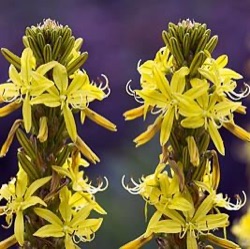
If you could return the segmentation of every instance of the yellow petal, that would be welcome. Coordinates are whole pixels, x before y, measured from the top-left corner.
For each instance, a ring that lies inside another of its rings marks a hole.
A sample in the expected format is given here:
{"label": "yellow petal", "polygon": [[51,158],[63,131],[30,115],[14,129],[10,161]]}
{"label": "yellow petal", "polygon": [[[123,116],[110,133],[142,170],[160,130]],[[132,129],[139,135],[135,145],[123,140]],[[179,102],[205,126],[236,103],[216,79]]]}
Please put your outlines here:
{"label": "yellow petal", "polygon": [[142,133],[133,140],[136,144],[136,148],[137,147],[146,143],[153,138],[155,134],[159,131],[162,123],[163,118],[162,115],[159,115],[156,119],[154,123],[148,127],[146,131]]}
{"label": "yellow petal", "polygon": [[57,173],[63,175],[61,176],[66,176],[70,179],[72,179],[72,175],[71,175],[69,170],[64,168],[60,166],[52,166],[53,170],[55,170]]}
{"label": "yellow petal", "polygon": [[85,120],[86,116],[85,112],[82,110],[80,112],[80,118],[81,124],[83,124]]}
{"label": "yellow petal", "polygon": [[228,221],[229,216],[226,214],[220,213],[216,213],[218,214],[209,214],[205,216],[201,219],[198,222],[198,229],[202,231],[206,231],[213,230],[213,229],[227,227],[229,224],[229,219]]}
{"label": "yellow petal", "polygon": [[17,129],[18,129],[20,125],[23,121],[19,119],[15,121],[11,128],[9,133],[8,134],[7,138],[2,147],[0,153],[0,157],[1,157],[5,156],[9,149],[10,145],[11,145]]}
{"label": "yellow petal", "polygon": [[224,127],[237,137],[245,141],[250,142],[250,134],[249,132],[245,130],[241,127],[237,125],[232,122],[224,122],[223,125]]}
{"label": "yellow petal", "polygon": [[213,142],[215,146],[219,152],[220,154],[225,155],[225,151],[224,144],[219,132],[218,131],[218,130],[213,121],[209,121],[208,124],[208,131]]}
{"label": "yellow petal", "polygon": [[153,239],[154,235],[152,233],[150,236],[145,238],[144,235],[142,235],[132,241],[131,241],[127,243],[118,249],[138,249],[140,248]]}
{"label": "yellow petal", "polygon": [[241,79],[243,78],[242,75],[241,75],[238,73],[228,68],[223,68],[225,69],[221,70],[220,75],[223,77],[233,79]]}
{"label": "yellow petal", "polygon": [[71,193],[66,186],[62,188],[60,192],[60,202],[59,209],[61,216],[66,224],[68,224],[70,221],[72,217],[72,212],[71,208],[69,204],[69,201]]}
{"label": "yellow petal", "polygon": [[76,143],[77,136],[77,132],[76,125],[73,114],[72,113],[70,109],[67,105],[64,105],[63,109],[63,113],[66,126],[66,128],[70,137],[74,143],[75,141]]}
{"label": "yellow petal", "polygon": [[66,92],[67,95],[69,95],[75,92],[79,89],[81,89],[84,85],[85,84],[89,81],[88,77],[86,73],[79,73],[75,75]]}
{"label": "yellow petal", "polygon": [[87,107],[86,108],[82,110],[84,111],[87,117],[99,125],[111,131],[117,131],[116,127],[117,126],[102,116],[92,110]]}
{"label": "yellow petal", "polygon": [[16,214],[15,222],[14,226],[14,230],[15,236],[19,244],[20,245],[22,246],[24,242],[24,224],[23,215],[22,211],[18,211]]}
{"label": "yellow petal", "polygon": [[49,107],[56,107],[61,105],[60,98],[58,95],[54,95],[47,93],[45,93],[41,95],[34,98],[30,100],[30,104],[32,105],[39,104],[43,104]]}
{"label": "yellow petal", "polygon": [[96,164],[96,162],[99,162],[100,160],[97,156],[87,145],[78,135],[75,143],[76,146],[83,155],[89,160],[93,163]]}
{"label": "yellow petal", "polygon": [[161,93],[155,90],[135,90],[136,94],[137,94],[144,100],[145,104],[151,105],[152,106],[156,106],[160,108],[164,108],[166,106],[167,102],[168,99]]}
{"label": "yellow petal", "polygon": [[187,245],[187,249],[198,249],[198,245],[196,237],[190,232],[188,230],[187,235],[186,241]]}
{"label": "yellow petal", "polygon": [[206,234],[205,236],[208,240],[216,245],[218,245],[220,247],[230,249],[240,249],[241,247],[235,243],[226,239],[222,238],[220,238],[210,233]]}
{"label": "yellow petal", "polygon": [[53,86],[54,85],[53,81],[52,81],[48,79],[44,76],[36,72],[32,72],[32,79],[33,77],[32,85],[30,91],[30,95],[33,96],[38,96],[40,95],[49,88]]}
{"label": "yellow petal", "polygon": [[60,92],[60,93],[65,94],[66,90],[68,86],[68,77],[66,68],[62,65],[58,63],[54,68],[53,71],[53,77],[54,81]]}
{"label": "yellow petal", "polygon": [[9,70],[9,75],[10,79],[16,86],[21,87],[23,83],[22,84],[22,80],[16,68],[12,65],[10,65]]}
{"label": "yellow petal", "polygon": [[180,107],[179,112],[181,115],[186,117],[191,116],[196,116],[202,113],[203,113],[203,111],[197,103],[196,101],[195,101],[191,98],[184,95],[177,95],[176,93],[175,98],[179,101],[178,103],[179,109]]}
{"label": "yellow petal", "polygon": [[212,195],[208,195],[202,202],[198,208],[192,220],[195,222],[199,223],[199,221],[203,219],[205,217],[206,217],[208,212],[213,208],[214,200],[214,196]]}
{"label": "yellow petal", "polygon": [[68,234],[66,234],[64,242],[65,244],[65,249],[76,249],[76,247],[73,241],[72,240],[71,236]]}
{"label": "yellow petal", "polygon": [[6,239],[1,241],[0,244],[0,249],[3,249],[10,248],[16,244],[17,242],[15,235],[14,235],[10,236],[10,237]]}
{"label": "yellow petal", "polygon": [[88,240],[91,241],[91,237],[90,235],[94,233],[99,229],[101,225],[103,220],[102,218],[97,218],[99,219],[88,219],[83,222],[77,226],[78,231],[77,232],[80,236],[84,236],[85,235],[89,236]]}
{"label": "yellow petal", "polygon": [[126,111],[127,112],[123,113],[123,117],[124,116],[126,121],[128,120],[132,120],[137,118],[143,116],[144,112],[144,105],[141,106],[136,108],[133,108],[133,109]]}
{"label": "yellow petal", "polygon": [[22,80],[23,80],[25,84],[30,84],[31,78],[31,73],[32,69],[35,69],[36,62],[32,52],[31,48],[25,48],[22,53],[21,60],[21,74]]}
{"label": "yellow petal", "polygon": [[170,100],[171,98],[171,90],[169,84],[169,83],[163,72],[162,73],[158,67],[154,67],[153,74],[154,72],[155,83],[156,81],[157,86],[161,92],[165,97],[166,99]]}
{"label": "yellow petal", "polygon": [[219,68],[224,68],[228,63],[228,56],[224,54],[224,55],[219,56],[215,61]]}
{"label": "yellow petal", "polygon": [[181,196],[176,196],[176,197],[174,196],[170,201],[168,207],[169,209],[173,209],[183,211],[183,212],[191,210],[193,207],[193,205],[187,200],[185,198]]}
{"label": "yellow petal", "polygon": [[8,115],[19,108],[22,104],[21,102],[13,102],[11,103],[10,103],[0,108],[0,117],[4,117]]}
{"label": "yellow petal", "polygon": [[32,196],[28,198],[23,202],[22,206],[22,210],[24,210],[32,206],[39,204],[45,206],[47,206],[47,204],[40,198],[36,196]]}
{"label": "yellow petal", "polygon": [[198,70],[200,74],[206,78],[208,80],[215,84],[218,84],[218,76],[217,78],[214,72],[204,68],[199,68]]}
{"label": "yellow petal", "polygon": [[52,62],[49,62],[45,64],[40,65],[36,70],[37,73],[43,75],[44,75],[59,63],[55,61],[50,61]]}
{"label": "yellow petal", "polygon": [[41,208],[34,208],[34,212],[39,216],[45,220],[49,222],[54,225],[57,225],[59,227],[63,226],[63,224],[61,220],[51,211],[47,209]]}
{"label": "yellow petal", "polygon": [[52,177],[50,176],[46,177],[45,177],[37,180],[33,182],[32,183],[28,188],[26,192],[24,197],[25,199],[31,197],[35,192],[37,190],[44,185],[49,181],[50,181]]}
{"label": "yellow petal", "polygon": [[222,116],[224,117],[235,111],[237,108],[241,106],[241,103],[239,102],[225,101],[223,101],[219,103],[214,106],[214,112],[216,112],[216,116],[217,114],[220,118]]}
{"label": "yellow petal", "polygon": [[24,125],[26,133],[30,133],[29,132],[31,128],[32,122],[31,111],[30,98],[28,94],[25,97],[25,98],[23,102],[23,106],[22,110]]}
{"label": "yellow petal", "polygon": [[46,225],[37,230],[33,235],[33,236],[42,237],[40,238],[53,237],[57,238],[60,237],[64,237],[65,235],[65,234],[62,227],[54,224],[48,224],[50,225]]}
{"label": "yellow petal", "polygon": [[161,212],[157,210],[156,212],[155,210],[155,212],[151,218],[147,227],[147,229],[145,233],[144,232],[144,237],[150,237],[153,233],[154,235],[154,231],[151,229],[157,225],[162,216],[162,213]]}
{"label": "yellow petal", "polygon": [[17,175],[16,188],[16,196],[20,198],[24,198],[23,197],[27,188],[28,182],[27,175],[25,171],[21,168],[20,169]]}
{"label": "yellow petal", "polygon": [[204,78],[203,80],[196,78],[192,79],[191,78],[190,82],[192,86],[192,88],[185,92],[184,95],[193,99],[195,99],[201,96],[207,92],[209,88],[209,84]]}
{"label": "yellow petal", "polygon": [[90,214],[91,210],[93,209],[93,205],[89,204],[87,205],[86,205],[79,211],[74,215],[74,217],[70,223],[71,226],[73,227],[77,227],[83,225],[84,225],[84,223],[87,218]]}
{"label": "yellow petal", "polygon": [[159,221],[156,225],[151,227],[152,232],[155,233],[181,233],[182,229],[183,229],[181,224],[174,220],[168,219],[167,220],[163,220]]}
{"label": "yellow petal", "polygon": [[181,67],[179,70],[174,73],[171,82],[171,86],[172,92],[177,93],[183,93],[183,92],[185,88],[186,81],[186,77],[189,73],[189,71],[188,67]]}
{"label": "yellow petal", "polygon": [[162,122],[161,129],[160,138],[160,142],[161,146],[165,145],[168,141],[171,132],[174,119],[174,107],[170,107],[165,114]]}

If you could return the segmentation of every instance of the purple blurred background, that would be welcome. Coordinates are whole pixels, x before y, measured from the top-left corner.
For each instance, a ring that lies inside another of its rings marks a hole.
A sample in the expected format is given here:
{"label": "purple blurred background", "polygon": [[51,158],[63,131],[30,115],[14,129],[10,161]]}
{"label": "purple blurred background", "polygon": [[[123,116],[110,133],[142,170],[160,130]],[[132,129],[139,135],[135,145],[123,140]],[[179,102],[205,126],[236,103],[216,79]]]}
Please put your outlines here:
{"label": "purple blurred background", "polygon": [[[123,111],[136,106],[136,102],[126,94],[125,89],[126,82],[131,79],[133,87],[138,87],[139,77],[136,68],[139,59],[145,60],[152,59],[159,48],[163,46],[161,35],[162,30],[166,29],[168,22],[177,22],[181,19],[189,18],[198,22],[207,23],[213,34],[219,35],[219,42],[214,57],[226,53],[229,57],[229,67],[244,75],[244,81],[248,83],[250,75],[250,0],[237,1],[233,0],[207,1],[192,0],[186,1],[174,0],[168,1],[154,0],[112,0],[86,0],[59,1],[47,0],[41,1],[27,0],[23,1],[13,0],[1,1],[0,16],[0,47],[5,47],[20,55],[23,48],[22,39],[25,27],[39,23],[45,18],[55,19],[60,23],[71,27],[75,37],[83,37],[85,41],[82,50],[89,52],[89,58],[84,67],[93,81],[103,73],[107,75],[110,81],[111,93],[110,97],[99,103],[94,103],[90,106],[96,111],[116,123],[118,127],[118,133],[108,132],[88,120],[84,126],[78,126],[79,133],[101,158],[101,163],[90,167],[87,173],[92,178],[105,175],[109,178],[110,185],[108,190],[97,195],[97,199],[108,212],[102,227],[93,242],[83,247],[91,249],[100,247],[114,249],[131,239],[139,235],[145,230],[144,213],[144,204],[139,196],[131,196],[122,188],[120,183],[122,175],[126,174],[128,178],[132,176],[136,179],[143,174],[152,173],[157,162],[160,149],[157,138],[150,143],[136,150],[132,141],[134,137],[144,130],[151,120],[142,124],[142,119],[125,123],[122,116]],[[222,135],[225,142],[226,156],[220,159],[222,175],[220,190],[232,196],[247,188],[246,162],[241,157],[243,142],[238,140],[226,131],[222,131]],[[5,158],[0,159],[0,183],[6,183],[16,172],[17,168],[15,156],[18,145],[14,144]],[[3,142],[14,120],[21,116],[18,111],[9,117],[0,119],[0,142]],[[8,77],[8,64],[1,55],[0,60],[0,82],[5,82]],[[246,128],[250,118],[249,112],[246,116],[236,116],[235,121]],[[0,239],[4,238],[11,233],[11,229],[7,230],[0,229]],[[232,214],[232,218],[240,215],[240,211]],[[246,98],[245,104],[250,106]]]}

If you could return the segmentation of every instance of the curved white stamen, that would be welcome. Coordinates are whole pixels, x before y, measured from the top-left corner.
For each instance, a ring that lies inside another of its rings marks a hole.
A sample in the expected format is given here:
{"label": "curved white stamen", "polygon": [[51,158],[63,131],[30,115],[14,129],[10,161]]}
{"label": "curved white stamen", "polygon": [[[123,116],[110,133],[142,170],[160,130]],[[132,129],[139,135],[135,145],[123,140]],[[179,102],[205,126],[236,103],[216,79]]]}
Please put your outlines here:
{"label": "curved white stamen", "polygon": [[[89,104],[88,97],[84,94],[79,94],[80,100],[80,102],[78,103],[71,103],[71,105],[74,109],[78,109],[82,110],[89,106]],[[71,99],[75,99],[77,98],[73,98]]]}
{"label": "curved white stamen", "polygon": [[109,184],[107,177],[104,176],[103,179],[105,180],[105,184],[104,185],[104,181],[101,181],[97,187],[93,187],[92,185],[94,191],[92,191],[92,194],[96,194],[95,193],[103,191],[107,189]]}
{"label": "curved white stamen", "polygon": [[101,74],[101,76],[105,79],[105,83],[103,87],[102,84],[102,82],[100,83],[99,88],[100,89],[103,91],[105,91],[107,88],[107,93],[105,93],[105,98],[109,96],[111,92],[111,90],[109,86],[109,81],[106,75],[105,74]]}
{"label": "curved white stamen", "polygon": [[141,100],[143,99],[139,96],[135,94],[134,98],[136,101],[137,102],[140,104],[144,104],[144,100]]}
{"label": "curved white stamen", "polygon": [[[82,236],[75,234],[73,236],[73,242],[77,244],[81,242],[91,242],[95,237],[95,233],[93,232],[90,236],[89,240],[87,237],[88,236],[86,236],[80,235]],[[87,229],[86,228],[86,233],[88,233]]]}
{"label": "curved white stamen", "polygon": [[[243,198],[242,200],[237,194],[236,199],[236,203],[234,203],[230,202],[230,198],[228,198],[227,194],[224,199],[223,197],[222,199],[225,203],[222,206],[226,209],[232,211],[236,211],[238,210],[246,204],[247,198],[246,193],[243,191],[242,190]],[[219,196],[217,194],[218,200],[219,203],[221,201]]]}
{"label": "curved white stamen", "polygon": [[92,195],[97,193],[98,192],[99,192],[103,191],[107,189],[109,184],[108,179],[105,177],[104,176],[105,183],[104,185],[104,181],[101,181],[98,185],[97,187],[91,185],[91,181],[90,183],[87,183],[88,179],[89,178],[85,178],[86,185],[82,186],[84,188],[82,189],[86,191]]}
{"label": "curved white stamen", "polygon": [[129,80],[126,85],[126,90],[127,94],[133,97],[135,98],[133,99],[137,100],[135,101],[141,104],[145,103],[144,102],[141,98],[141,97],[137,95],[133,89],[131,88],[130,84],[132,81],[133,80]]}
{"label": "curved white stamen", "polygon": [[140,59],[137,64],[137,69],[139,72],[138,68],[139,70],[140,64],[142,60]]}
{"label": "curved white stamen", "polygon": [[141,183],[139,184],[134,181],[132,177],[131,180],[131,182],[136,186],[134,187],[130,187],[127,185],[125,185],[125,175],[122,176],[122,181],[121,181],[123,188],[127,190],[130,194],[136,195],[140,193],[141,187]]}
{"label": "curved white stamen", "polygon": [[14,101],[19,97],[20,93],[19,94],[15,94],[17,95],[12,97],[13,98],[9,98],[6,96],[4,96],[8,93],[9,89],[7,86],[3,91],[2,95],[1,93],[4,102],[5,102],[9,103]]}
{"label": "curved white stamen", "polygon": [[227,92],[227,95],[233,100],[237,101],[248,96],[250,93],[250,85],[246,84],[248,83],[243,83],[245,87],[245,90],[241,93],[236,93],[235,91]]}
{"label": "curved white stamen", "polygon": [[157,115],[165,111],[163,108],[157,110],[154,108],[152,108],[150,112],[152,115]]}
{"label": "curved white stamen", "polygon": [[127,94],[133,97],[134,97],[135,94],[134,89],[133,91],[130,85],[130,84],[132,81],[133,80],[129,80],[126,85],[126,90]]}
{"label": "curved white stamen", "polygon": [[3,214],[1,214],[2,216],[4,214],[5,215],[11,215],[10,222],[9,224],[5,225],[0,225],[5,229],[7,229],[11,227],[13,223],[13,213],[12,215],[13,211],[9,208],[7,208]]}

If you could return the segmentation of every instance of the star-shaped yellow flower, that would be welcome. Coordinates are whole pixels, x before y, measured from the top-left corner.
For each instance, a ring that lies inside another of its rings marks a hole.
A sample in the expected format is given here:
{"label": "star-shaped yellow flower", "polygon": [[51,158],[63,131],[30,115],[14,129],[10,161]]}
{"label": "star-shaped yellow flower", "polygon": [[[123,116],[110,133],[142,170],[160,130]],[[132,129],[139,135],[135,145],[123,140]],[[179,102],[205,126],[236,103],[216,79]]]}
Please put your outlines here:
{"label": "star-shaped yellow flower", "polygon": [[68,77],[66,67],[58,63],[57,63],[53,70],[53,75],[54,85],[48,89],[46,93],[36,97],[31,100],[31,104],[43,104],[49,107],[56,107],[60,106],[65,122],[68,133],[73,142],[76,142],[77,138],[77,130],[76,125],[73,114],[71,109],[77,109],[84,110],[88,105],[92,101],[96,99],[101,100],[106,96],[103,90],[95,85],[90,83],[87,73],[79,70],[74,74],[71,83]]}
{"label": "star-shaped yellow flower", "polygon": [[[17,70],[12,64],[9,69],[9,74],[10,82],[1,84],[0,87],[0,95],[2,99],[6,102],[23,102],[22,110],[24,125],[26,132],[29,132],[32,124],[30,99],[40,95],[54,84],[53,82],[44,76],[45,74],[55,66],[56,62],[53,61],[42,65],[36,68],[36,61],[32,51],[30,48],[25,48],[22,53],[21,60],[21,70],[19,73]],[[6,108],[5,106],[1,108]],[[8,104],[11,105],[12,103]]]}
{"label": "star-shaped yellow flower", "polygon": [[81,242],[91,241],[94,237],[95,232],[98,230],[102,222],[102,218],[97,219],[93,219],[87,218],[93,208],[92,204],[86,205],[76,212],[73,210],[69,204],[71,193],[65,186],[60,192],[60,198],[59,213],[61,218],[50,210],[41,208],[35,208],[35,213],[42,218],[50,224],[45,225],[36,231],[33,235],[39,237],[43,238],[50,237],[63,237],[64,239],[66,249],[71,249],[75,248],[75,243]]}
{"label": "star-shaped yellow flower", "polygon": [[24,242],[24,211],[30,207],[39,204],[45,206],[47,206],[43,200],[37,196],[33,195],[38,189],[49,181],[52,177],[45,177],[34,181],[29,187],[28,184],[27,174],[20,168],[19,172],[17,175],[17,179],[13,178],[8,185],[6,184],[3,185],[0,190],[0,200],[4,198],[7,202],[6,206],[1,207],[1,215],[6,214],[6,221],[9,227],[12,223],[14,213],[16,215],[14,225],[14,233],[18,243],[22,246]]}

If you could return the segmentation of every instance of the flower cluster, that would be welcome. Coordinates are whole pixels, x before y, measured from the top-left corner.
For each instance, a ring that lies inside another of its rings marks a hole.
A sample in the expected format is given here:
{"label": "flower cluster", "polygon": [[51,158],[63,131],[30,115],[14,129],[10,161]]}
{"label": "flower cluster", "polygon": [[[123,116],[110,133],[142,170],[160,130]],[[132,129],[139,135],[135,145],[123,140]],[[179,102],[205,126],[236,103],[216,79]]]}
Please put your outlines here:
{"label": "flower cluster", "polygon": [[159,163],[153,175],[143,177],[138,184],[131,178],[132,187],[122,181],[124,188],[133,194],[140,194],[148,205],[152,205],[156,210],[149,222],[146,232],[140,237],[135,240],[124,245],[121,249],[138,248],[155,236],[160,248],[199,248],[209,243],[216,244],[223,248],[239,248],[236,244],[226,239],[215,236],[212,232],[221,227],[224,231],[229,224],[229,218],[227,214],[222,213],[220,209],[237,210],[246,203],[246,195],[243,190],[243,199],[237,196],[236,203],[230,202],[230,198],[217,192],[220,180],[220,169],[217,151],[208,149],[211,140],[219,154],[226,155],[223,140],[219,132],[220,127],[224,127],[238,137],[246,141],[250,142],[250,133],[235,124],[233,115],[237,112],[243,114],[247,113],[240,100],[250,93],[250,86],[244,83],[244,91],[236,93],[237,80],[242,79],[241,75],[227,67],[228,59],[226,55],[222,55],[215,59],[211,55],[217,43],[217,35],[210,38],[211,32],[205,25],[186,20],[176,24],[170,23],[167,31],[163,31],[163,39],[166,45],[157,52],[155,58],[137,66],[141,76],[140,83],[141,89],[133,91],[129,80],[126,88],[129,95],[133,96],[142,105],[124,113],[125,119],[130,120],[140,117],[146,118],[149,113],[157,116],[153,124],[149,125],[147,130],[134,139],[137,147],[147,142],[159,131],[162,150]]}
{"label": "flower cluster", "polygon": [[[168,142],[173,126],[174,120],[180,120],[180,123],[183,128],[195,129],[203,126],[208,132],[218,151],[223,155],[225,154],[223,142],[218,130],[223,126],[245,140],[250,141],[249,133],[239,127],[234,123],[233,114],[235,112],[245,113],[245,109],[240,101],[232,101],[229,97],[235,96],[232,100],[244,98],[250,93],[250,86],[244,83],[245,89],[241,94],[234,92],[237,85],[235,79],[241,79],[242,76],[229,68],[225,68],[228,60],[226,55],[219,56],[216,60],[211,58],[210,53],[202,66],[198,69],[199,77],[190,77],[190,69],[184,66],[176,71],[171,63],[173,59],[169,56],[170,52],[166,46],[160,49],[153,61],[147,61],[138,67],[138,70],[141,75],[141,90],[132,90],[129,82],[127,86],[127,92],[131,95],[135,96],[136,101],[144,103],[138,113],[138,108],[130,110],[124,113],[125,119],[130,120],[144,115],[144,119],[148,112],[158,115],[153,125],[149,126],[146,132],[139,135],[134,141],[137,146],[141,145],[147,142],[160,130],[160,143],[162,147]],[[171,81],[167,80],[171,77]]]}
{"label": "flower cluster", "polygon": [[88,167],[90,163],[95,163],[100,161],[98,157],[79,136],[74,115],[78,113],[82,124],[86,117],[112,131],[116,131],[116,126],[104,117],[89,108],[89,104],[95,100],[102,101],[110,94],[110,90],[107,77],[103,75],[104,80],[97,83],[90,81],[86,71],[80,68],[87,59],[87,52],[81,53],[80,51],[83,40],[81,38],[75,39],[69,27],[60,25],[51,20],[45,20],[44,24],[26,29],[26,34],[23,39],[25,47],[20,58],[7,49],[2,49],[3,56],[11,63],[9,70],[9,80],[5,83],[0,84],[0,100],[3,105],[0,109],[0,116],[4,117],[22,106],[22,118],[15,121],[4,144],[1,149],[0,156],[5,156],[16,134],[21,147],[17,153],[19,168],[16,178],[12,178],[8,185],[4,184],[0,190],[0,199],[3,204],[0,208],[0,215],[6,215],[7,229],[14,222],[14,235],[0,243],[0,248],[7,248],[17,242],[23,248],[29,248],[33,245],[40,248],[53,245],[57,248],[77,248],[76,243],[91,241],[94,237],[102,222],[102,218],[88,218],[93,210],[103,216],[106,212],[96,201],[95,194],[106,189],[108,185],[107,179],[97,181],[97,186],[94,187],[82,169]]}

